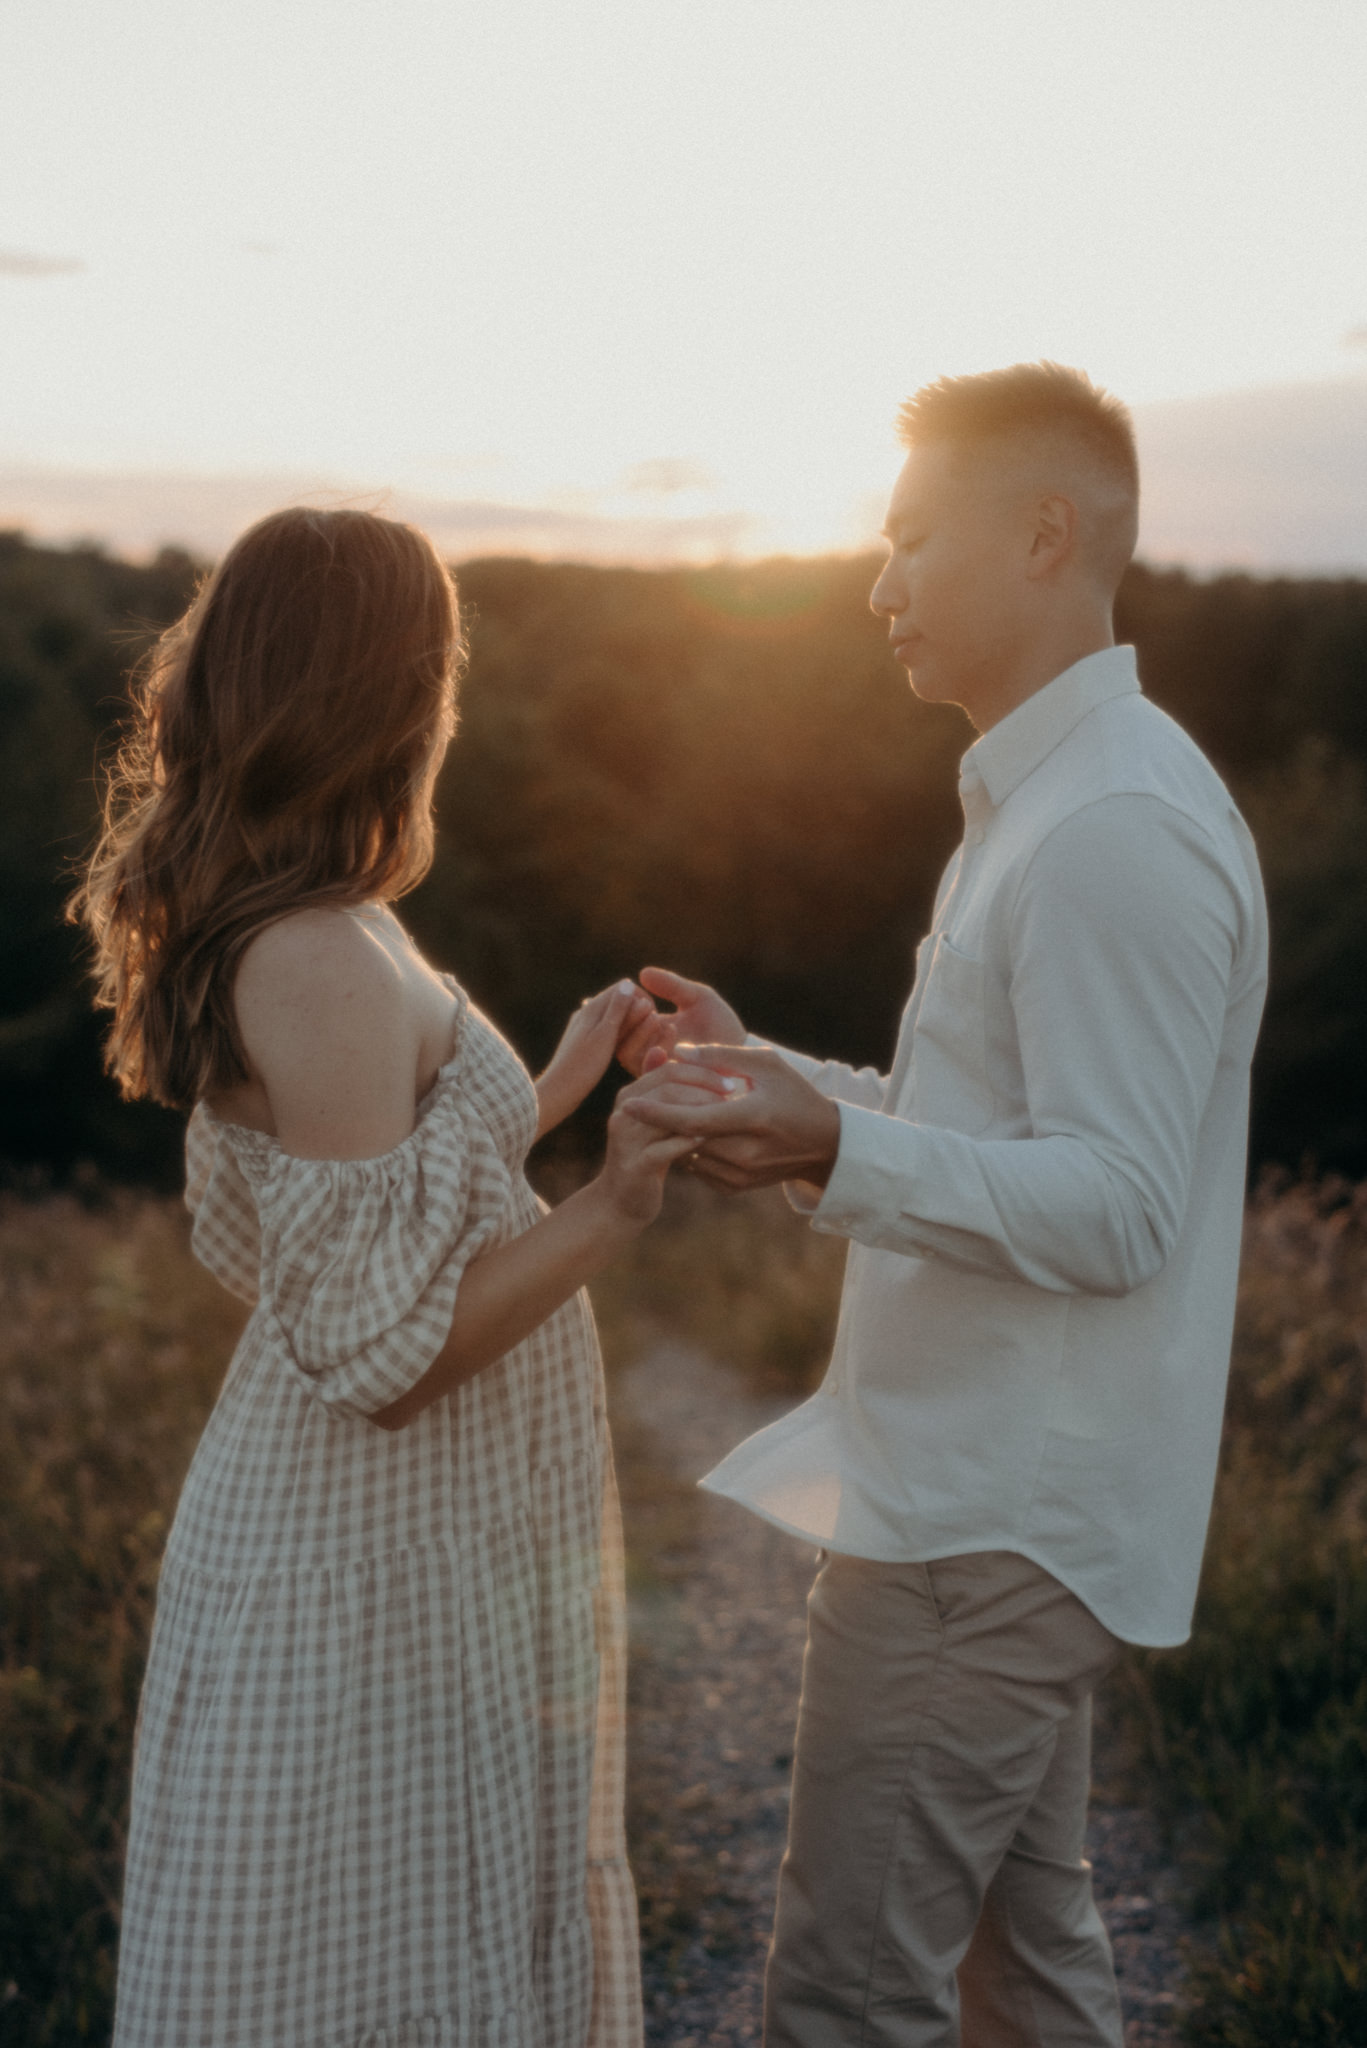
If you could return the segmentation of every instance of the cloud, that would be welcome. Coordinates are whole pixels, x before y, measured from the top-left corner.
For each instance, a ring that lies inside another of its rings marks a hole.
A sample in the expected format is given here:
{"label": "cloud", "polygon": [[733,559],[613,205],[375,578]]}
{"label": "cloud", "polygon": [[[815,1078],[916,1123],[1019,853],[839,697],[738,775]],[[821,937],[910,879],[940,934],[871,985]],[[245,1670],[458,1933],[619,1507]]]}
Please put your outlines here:
{"label": "cloud", "polygon": [[685,458],[657,457],[636,464],[622,474],[620,488],[634,494],[666,496],[689,490],[707,490],[713,488],[718,481],[714,474],[704,466]]}
{"label": "cloud", "polygon": [[15,465],[0,469],[0,530],[17,528],[48,542],[93,540],[131,557],[148,558],[164,545],[180,545],[205,558],[216,558],[239,532],[266,513],[286,504],[358,505],[421,525],[450,559],[507,554],[604,563],[659,564],[710,561],[744,552],[757,524],[745,513],[720,513],[708,516],[613,516],[585,509],[527,505],[352,487],[319,474],[278,472],[215,477],[156,472],[98,472]]}
{"label": "cloud", "polygon": [[490,476],[506,466],[507,458],[503,451],[492,448],[440,453],[426,457],[423,468],[432,472]]}
{"label": "cloud", "polygon": [[1139,553],[1149,561],[1187,564],[1198,569],[1241,568],[1259,573],[1290,572],[1367,574],[1367,379],[1359,376],[1309,384],[1277,386],[1135,408],[1143,486]]}
{"label": "cloud", "polygon": [[78,273],[88,268],[81,258],[61,257],[8,249],[0,249],[0,276],[32,278]]}

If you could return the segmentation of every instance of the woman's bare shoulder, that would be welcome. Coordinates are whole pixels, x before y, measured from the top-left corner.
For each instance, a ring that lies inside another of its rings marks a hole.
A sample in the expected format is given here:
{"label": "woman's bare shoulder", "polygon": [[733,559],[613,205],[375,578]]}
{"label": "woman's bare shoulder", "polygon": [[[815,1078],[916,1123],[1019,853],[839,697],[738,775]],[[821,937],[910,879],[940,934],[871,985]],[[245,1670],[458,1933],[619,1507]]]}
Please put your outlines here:
{"label": "woman's bare shoulder", "polygon": [[273,922],[253,938],[242,956],[234,991],[238,1024],[252,1074],[264,1087],[283,1149],[314,1158],[356,1158],[387,1151],[409,1134],[413,1125],[417,1033],[403,976],[388,950],[359,918],[329,909],[304,909]]}
{"label": "woman's bare shoulder", "polygon": [[319,974],[363,975],[381,965],[389,957],[368,921],[343,908],[308,906],[273,919],[254,934],[243,951],[238,970],[238,982],[263,987],[272,984],[312,980]]}

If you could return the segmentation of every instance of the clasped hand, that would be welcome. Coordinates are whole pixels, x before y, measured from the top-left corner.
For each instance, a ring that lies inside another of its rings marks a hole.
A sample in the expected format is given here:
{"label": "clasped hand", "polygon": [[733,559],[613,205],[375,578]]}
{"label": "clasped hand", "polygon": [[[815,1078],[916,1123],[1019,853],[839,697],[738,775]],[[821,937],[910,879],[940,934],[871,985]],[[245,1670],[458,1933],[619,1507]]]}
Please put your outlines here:
{"label": "clasped hand", "polygon": [[801,1181],[824,1187],[835,1161],[840,1135],[839,1110],[775,1051],[759,1047],[677,1044],[671,1056],[655,1051],[645,1072],[618,1096],[618,1109],[667,1134],[692,1138],[689,1168],[709,1185],[731,1192],[741,1192],[785,1181]]}
{"label": "clasped hand", "polygon": [[747,1047],[745,1029],[737,1013],[712,988],[660,969],[643,969],[641,987],[676,1006],[672,1013],[655,1012],[635,1020],[617,1051],[618,1060],[640,1078],[618,1095],[618,1109],[661,1131],[694,1139],[686,1163],[695,1176],[727,1192],[739,1192],[787,1180],[804,1180],[823,1187],[834,1163],[840,1136],[839,1110],[779,1055],[766,1048]]}
{"label": "clasped hand", "polygon": [[[839,1110],[775,1051],[745,1045],[745,1028],[734,1010],[711,988],[659,968],[645,968],[638,987],[626,982],[589,1000],[572,1019],[554,1059],[537,1084],[544,1130],[581,1099],[614,1057],[637,1077],[617,1098],[616,1110],[666,1136],[691,1139],[686,1164],[697,1177],[717,1188],[736,1193],[794,1179],[824,1187],[835,1160],[840,1134]],[[675,1006],[667,1013],[656,1008],[655,997]]]}
{"label": "clasped hand", "polygon": [[[738,1016],[713,989],[662,969],[648,967],[641,972],[640,985],[625,980],[586,999],[570,1018],[553,1058],[535,1083],[540,1111],[537,1135],[542,1135],[572,1112],[607,1071],[614,1058],[636,1076],[670,1056],[678,1040],[744,1046],[746,1033]],[[675,1006],[668,1013],[657,1009],[656,998]],[[719,1093],[719,1079],[711,1076],[711,1093]]]}

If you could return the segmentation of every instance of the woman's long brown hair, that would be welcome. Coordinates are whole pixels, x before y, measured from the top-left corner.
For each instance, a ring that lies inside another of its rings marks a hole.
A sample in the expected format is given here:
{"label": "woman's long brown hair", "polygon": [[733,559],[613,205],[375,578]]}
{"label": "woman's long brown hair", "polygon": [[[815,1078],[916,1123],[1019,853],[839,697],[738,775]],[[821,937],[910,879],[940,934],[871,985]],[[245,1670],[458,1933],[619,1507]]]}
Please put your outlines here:
{"label": "woman's long brown hair", "polygon": [[417,884],[432,859],[432,790],[444,743],[453,729],[460,632],[454,584],[425,535],[362,511],[291,509],[262,520],[237,541],[186,612],[153,646],[134,687],[134,715],[109,778],[102,836],[69,910],[94,938],[97,1002],[114,1013],[105,1062],[128,1097],[150,1096],[176,1108],[248,1078],[233,1005],[234,973],[246,944],[263,926],[298,908],[395,898]]}

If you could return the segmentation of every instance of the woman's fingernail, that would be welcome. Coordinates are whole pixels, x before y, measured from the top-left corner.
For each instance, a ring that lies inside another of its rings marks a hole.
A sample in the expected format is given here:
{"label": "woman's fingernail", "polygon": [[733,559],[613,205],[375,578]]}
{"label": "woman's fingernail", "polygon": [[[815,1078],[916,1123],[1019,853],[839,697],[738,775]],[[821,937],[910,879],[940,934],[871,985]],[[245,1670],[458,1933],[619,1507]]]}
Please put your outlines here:
{"label": "woman's fingernail", "polygon": [[618,992],[624,994],[631,994],[634,990],[634,984],[629,980],[622,980],[618,985]]}
{"label": "woman's fingernail", "polygon": [[723,1077],[722,1082],[722,1087],[725,1092],[734,1092],[740,1085],[738,1079],[731,1077]]}

